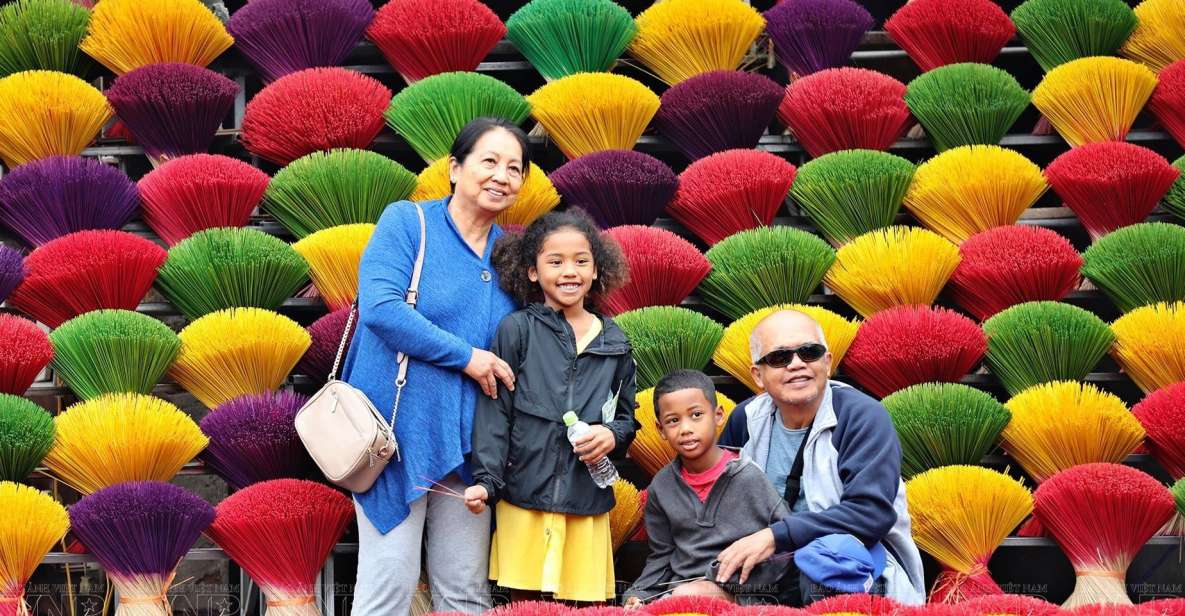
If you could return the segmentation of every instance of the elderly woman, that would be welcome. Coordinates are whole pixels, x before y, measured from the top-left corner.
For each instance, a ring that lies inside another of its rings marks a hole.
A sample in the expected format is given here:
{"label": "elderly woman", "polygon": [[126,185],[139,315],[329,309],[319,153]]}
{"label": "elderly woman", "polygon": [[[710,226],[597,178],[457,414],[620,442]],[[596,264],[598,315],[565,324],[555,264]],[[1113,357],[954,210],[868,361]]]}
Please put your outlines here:
{"label": "elderly woman", "polygon": [[387,616],[408,614],[421,569],[421,552],[425,553],[435,610],[476,613],[491,607],[487,581],[490,534],[490,515],[472,516],[462,499],[447,496],[449,489],[461,493],[472,481],[468,462],[475,405],[479,395],[496,396],[498,380],[512,390],[514,377],[510,366],[487,350],[499,321],[516,306],[502,289],[490,260],[493,243],[502,234],[494,218],[514,203],[530,165],[527,137],[517,126],[501,119],[480,118],[463,127],[452,146],[449,159],[452,196],[421,203],[426,221],[426,246],[416,308],[404,302],[419,246],[420,222],[412,202],[393,203],[383,214],[361,260],[359,276],[359,322],[344,367],[345,380],[362,391],[389,419],[394,403],[398,351],[409,355],[410,362],[394,425],[402,459],[392,460],[370,491],[354,494],[359,527],[359,559],[353,609],[358,616]]}

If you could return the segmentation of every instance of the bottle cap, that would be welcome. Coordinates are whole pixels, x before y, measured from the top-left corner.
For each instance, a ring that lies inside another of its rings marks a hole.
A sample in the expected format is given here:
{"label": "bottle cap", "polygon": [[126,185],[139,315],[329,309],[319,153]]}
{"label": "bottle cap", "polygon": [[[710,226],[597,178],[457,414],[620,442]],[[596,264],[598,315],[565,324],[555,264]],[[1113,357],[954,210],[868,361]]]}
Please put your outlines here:
{"label": "bottle cap", "polygon": [[562,416],[562,419],[566,427],[570,427],[579,421],[578,417],[575,412],[569,411]]}

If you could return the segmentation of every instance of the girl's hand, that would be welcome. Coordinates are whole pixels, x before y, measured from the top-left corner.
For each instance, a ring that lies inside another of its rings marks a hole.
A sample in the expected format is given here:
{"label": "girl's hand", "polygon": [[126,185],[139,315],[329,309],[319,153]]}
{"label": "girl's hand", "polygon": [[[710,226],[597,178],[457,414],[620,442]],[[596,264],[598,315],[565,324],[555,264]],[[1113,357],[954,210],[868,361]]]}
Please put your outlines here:
{"label": "girl's hand", "polygon": [[627,610],[635,610],[639,609],[643,606],[643,602],[639,597],[635,596],[630,596],[626,601],[623,607]]}
{"label": "girl's hand", "polygon": [[583,462],[587,464],[596,464],[616,447],[616,440],[612,431],[602,425],[596,425],[591,428],[590,432],[586,434],[575,442],[574,450]]}
{"label": "girl's hand", "polygon": [[481,514],[486,508],[486,502],[488,499],[488,493],[485,487],[478,485],[467,487],[463,495],[467,508],[474,514]]}
{"label": "girl's hand", "polygon": [[485,394],[493,399],[497,399],[497,382],[501,380],[508,390],[513,391],[515,378],[510,366],[496,355],[483,349],[474,348],[469,362],[463,372],[478,383]]}

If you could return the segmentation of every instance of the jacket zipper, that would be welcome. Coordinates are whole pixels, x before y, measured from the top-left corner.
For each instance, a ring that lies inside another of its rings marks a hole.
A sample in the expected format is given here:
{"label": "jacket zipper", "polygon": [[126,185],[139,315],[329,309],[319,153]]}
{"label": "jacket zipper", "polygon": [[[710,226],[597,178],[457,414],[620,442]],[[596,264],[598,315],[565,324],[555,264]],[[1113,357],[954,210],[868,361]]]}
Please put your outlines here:
{"label": "jacket zipper", "polygon": [[[574,331],[564,318],[560,317],[564,323],[565,330],[569,334],[565,342],[566,349],[570,344],[571,359],[569,363],[566,390],[566,397],[567,403],[564,412],[574,411],[573,407],[573,391],[577,356],[575,352],[575,336]],[[562,456],[557,455],[553,476],[553,490],[551,504],[553,509],[559,501],[559,496],[562,474]],[[565,429],[565,441],[567,441]]]}

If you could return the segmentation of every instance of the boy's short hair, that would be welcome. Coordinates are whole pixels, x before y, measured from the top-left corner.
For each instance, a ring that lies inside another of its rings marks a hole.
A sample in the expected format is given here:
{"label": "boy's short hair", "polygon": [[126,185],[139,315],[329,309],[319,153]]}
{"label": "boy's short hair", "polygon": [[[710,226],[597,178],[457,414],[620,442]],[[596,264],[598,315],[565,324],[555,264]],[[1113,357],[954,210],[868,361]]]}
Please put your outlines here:
{"label": "boy's short hair", "polygon": [[699,389],[714,410],[716,406],[716,390],[709,376],[698,370],[688,369],[679,369],[671,372],[661,378],[655,386],[653,396],[653,404],[656,417],[661,422],[660,400],[663,396],[674,392],[686,389]]}

